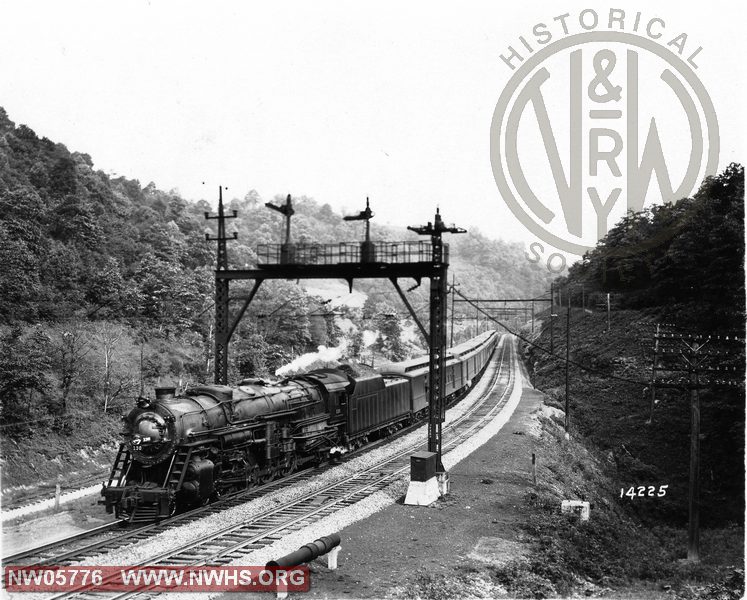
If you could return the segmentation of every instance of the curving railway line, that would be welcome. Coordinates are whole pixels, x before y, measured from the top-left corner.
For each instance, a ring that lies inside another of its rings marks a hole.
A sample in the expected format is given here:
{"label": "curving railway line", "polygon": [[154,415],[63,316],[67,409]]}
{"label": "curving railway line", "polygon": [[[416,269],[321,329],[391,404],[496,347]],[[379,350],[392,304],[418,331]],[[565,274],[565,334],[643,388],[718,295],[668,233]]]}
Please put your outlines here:
{"label": "curving railway line", "polygon": [[[322,519],[346,507],[354,504],[389,486],[408,472],[410,455],[424,446],[422,440],[402,446],[393,454],[342,479],[265,511],[246,521],[221,528],[207,535],[156,555],[151,555],[131,566],[179,565],[183,566],[226,565]],[[292,486],[319,475],[320,469],[311,469],[251,490],[158,524],[141,527],[118,534],[101,531],[105,538],[71,548],[75,540],[65,540],[66,544],[36,549],[5,558],[5,564],[70,564],[145,540],[174,526],[188,523],[287,486]],[[475,434],[498,415],[510,397],[516,378],[517,361],[515,339],[503,336],[493,360],[473,392],[482,394],[470,406],[450,422],[444,424],[444,451],[454,448]],[[64,598],[130,598],[146,592],[127,592],[114,595],[79,590],[51,596],[56,600]],[[411,432],[417,425],[401,432]],[[389,438],[379,443],[387,443],[393,439]]]}

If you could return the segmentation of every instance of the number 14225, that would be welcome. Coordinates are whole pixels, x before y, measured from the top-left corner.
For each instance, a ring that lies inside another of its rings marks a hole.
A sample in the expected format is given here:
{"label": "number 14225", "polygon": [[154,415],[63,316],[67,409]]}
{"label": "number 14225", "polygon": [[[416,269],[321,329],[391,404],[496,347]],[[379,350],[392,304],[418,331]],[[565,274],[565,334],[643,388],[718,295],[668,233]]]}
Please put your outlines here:
{"label": "number 14225", "polygon": [[620,498],[627,496],[631,498],[642,497],[662,497],[666,495],[666,491],[669,486],[667,485],[660,485],[657,492],[656,486],[633,486],[627,489],[627,492],[624,487],[620,489]]}

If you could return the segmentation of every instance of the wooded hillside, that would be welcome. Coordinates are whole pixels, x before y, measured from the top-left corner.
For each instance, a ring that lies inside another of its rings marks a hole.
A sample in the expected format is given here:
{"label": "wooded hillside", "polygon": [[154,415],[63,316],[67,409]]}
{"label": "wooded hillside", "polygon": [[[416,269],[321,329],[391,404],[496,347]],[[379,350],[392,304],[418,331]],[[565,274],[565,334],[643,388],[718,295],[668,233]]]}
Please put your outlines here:
{"label": "wooded hillside", "polygon": [[[93,158],[35,134],[25,125],[16,126],[0,107],[0,293],[0,384],[3,434],[22,437],[41,429],[71,432],[95,416],[102,423],[131,406],[133,398],[157,383],[183,385],[189,382],[212,381],[214,243],[204,240],[216,221],[205,221],[204,213],[215,209],[216,198],[206,190],[209,201],[187,202],[176,190],[164,191],[125,177],[111,177],[95,168]],[[315,298],[291,281],[265,283],[232,340],[230,378],[270,374],[293,358],[323,344],[335,346],[345,337],[347,357],[365,351],[362,330],[371,330],[379,336],[370,350],[396,360],[417,351],[417,344],[403,342],[400,334],[408,325],[404,307],[388,282],[356,282],[356,288],[369,295],[363,310],[342,306],[331,315],[322,298]],[[494,241],[475,231],[452,239],[452,270],[466,294],[483,295],[537,295],[547,288],[548,272],[528,261],[520,245]],[[263,206],[266,200],[282,201],[284,196],[264,199],[251,190],[242,197],[225,198],[227,209],[238,209],[239,217],[228,224],[238,230],[238,241],[229,243],[229,260],[233,267],[254,266],[256,244],[281,241],[281,217]],[[329,205],[301,195],[294,198],[293,236],[296,241],[329,243],[363,239],[362,224],[345,222]],[[377,240],[417,239],[402,227],[383,226],[374,218],[371,235]],[[427,284],[411,293],[416,307],[427,299]],[[425,207],[422,221],[432,220],[434,207]],[[235,284],[231,294],[242,295],[242,286]]]}

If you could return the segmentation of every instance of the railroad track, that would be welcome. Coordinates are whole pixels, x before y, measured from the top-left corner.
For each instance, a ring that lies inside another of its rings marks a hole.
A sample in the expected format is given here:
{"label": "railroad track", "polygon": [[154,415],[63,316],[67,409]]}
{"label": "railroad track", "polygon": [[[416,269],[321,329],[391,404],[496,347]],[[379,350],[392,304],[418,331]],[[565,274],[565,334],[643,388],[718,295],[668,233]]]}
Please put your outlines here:
{"label": "railroad track", "polygon": [[200,507],[159,522],[122,530],[126,523],[121,521],[117,521],[10,555],[2,558],[3,564],[24,565],[69,565],[84,557],[88,558],[106,553],[127,544],[145,540],[174,526],[186,524],[275,491],[285,486],[299,483],[309,479],[315,474],[309,469],[295,473],[282,479],[224,497],[208,506]]}
{"label": "railroad track", "polygon": [[[148,558],[131,566],[179,565],[183,566],[226,565],[247,554],[270,545],[279,539],[359,501],[387,487],[408,471],[411,453],[423,446],[422,442],[410,444],[372,466],[363,469],[323,488],[261,513],[249,521],[228,526],[177,548]],[[496,416],[506,403],[516,380],[515,359],[515,340],[501,344],[499,365],[491,375],[487,393],[478,401],[452,422],[444,426],[444,433],[450,433],[443,445],[444,450],[454,447],[467,439]],[[54,596],[53,600],[73,597],[86,600],[105,597],[111,600],[121,600],[142,594],[153,595],[147,592],[130,591],[114,595],[79,590]],[[499,386],[505,368],[507,376],[505,385]]]}
{"label": "railroad track", "polygon": [[[131,543],[141,542],[170,528],[186,524],[245,503],[265,495],[306,481],[341,463],[336,463],[314,468],[308,468],[266,484],[226,496],[208,505],[179,514],[160,522],[121,530],[128,525],[123,521],[114,521],[86,531],[6,556],[1,559],[3,564],[44,566],[49,565],[70,565],[84,558],[89,558],[103,554]],[[383,443],[391,441],[400,435],[409,432],[409,428],[394,436],[379,440],[345,456],[342,462],[355,458],[363,451],[371,450]]]}
{"label": "railroad track", "polygon": [[[204,507],[200,507],[159,522],[122,530],[123,522],[118,521],[16,553],[2,558],[3,564],[44,566],[49,565],[69,565],[84,559],[102,555],[127,545],[145,541],[173,527],[187,524],[227,509],[237,506],[273,492],[302,483],[342,463],[348,462],[361,454],[372,450],[407,434],[424,425],[422,421],[403,429],[391,436],[378,440],[344,456],[339,462],[301,471],[272,482],[227,496]],[[501,365],[494,375],[495,377],[502,367],[506,345],[503,337],[496,352],[501,352]]]}
{"label": "railroad track", "polygon": [[[33,493],[3,500],[3,509],[4,513],[10,513],[39,505],[45,502],[54,501],[55,497],[55,489],[56,485],[53,483],[46,483]],[[65,481],[63,496],[69,494],[74,493],[98,484],[109,475],[109,469],[71,481]],[[11,519],[16,517],[10,516]]]}

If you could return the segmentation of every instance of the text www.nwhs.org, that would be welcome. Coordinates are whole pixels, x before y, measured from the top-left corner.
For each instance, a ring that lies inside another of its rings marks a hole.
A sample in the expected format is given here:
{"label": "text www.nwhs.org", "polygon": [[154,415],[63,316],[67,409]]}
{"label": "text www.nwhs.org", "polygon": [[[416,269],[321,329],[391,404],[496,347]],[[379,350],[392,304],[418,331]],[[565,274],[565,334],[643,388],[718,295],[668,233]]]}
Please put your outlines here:
{"label": "text www.nwhs.org", "polygon": [[123,591],[142,590],[164,592],[209,591],[221,592],[240,591],[254,592],[282,590],[292,592],[304,592],[310,589],[309,567],[303,566],[286,568],[274,567],[242,566],[199,567],[153,566],[134,567],[122,566],[90,567],[82,566],[58,567],[7,566],[4,572],[4,586],[8,592]]}

